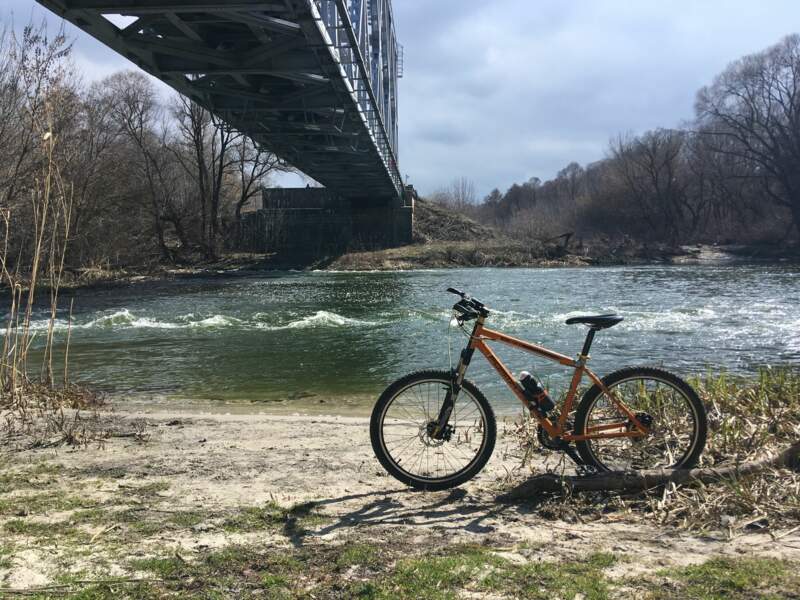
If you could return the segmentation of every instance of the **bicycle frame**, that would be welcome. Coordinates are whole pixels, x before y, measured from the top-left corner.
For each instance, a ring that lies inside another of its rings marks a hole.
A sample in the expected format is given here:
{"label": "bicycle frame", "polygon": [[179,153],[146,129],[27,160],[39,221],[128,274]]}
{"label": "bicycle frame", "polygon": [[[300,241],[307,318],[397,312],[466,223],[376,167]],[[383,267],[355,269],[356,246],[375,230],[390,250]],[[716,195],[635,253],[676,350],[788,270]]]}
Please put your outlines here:
{"label": "bicycle frame", "polygon": [[[628,407],[608,389],[599,377],[585,365],[589,359],[588,352],[595,332],[591,329],[583,348],[576,360],[538,345],[524,341],[485,327],[485,316],[480,315],[473,329],[467,348],[462,352],[458,367],[455,373],[452,404],[448,408],[442,407],[439,423],[441,427],[445,425],[475,350],[479,351],[496,371],[519,400],[531,413],[551,438],[559,438],[566,442],[580,441],[590,439],[602,439],[628,437],[641,437],[647,434],[648,430]],[[487,341],[498,342],[542,357],[549,360],[574,369],[570,386],[563,406],[556,422],[545,416],[531,403],[509,369],[500,360],[488,345]],[[591,427],[580,436],[566,430],[567,419],[575,402],[578,387],[584,376],[588,376],[591,381],[601,389],[617,408],[628,420]]]}

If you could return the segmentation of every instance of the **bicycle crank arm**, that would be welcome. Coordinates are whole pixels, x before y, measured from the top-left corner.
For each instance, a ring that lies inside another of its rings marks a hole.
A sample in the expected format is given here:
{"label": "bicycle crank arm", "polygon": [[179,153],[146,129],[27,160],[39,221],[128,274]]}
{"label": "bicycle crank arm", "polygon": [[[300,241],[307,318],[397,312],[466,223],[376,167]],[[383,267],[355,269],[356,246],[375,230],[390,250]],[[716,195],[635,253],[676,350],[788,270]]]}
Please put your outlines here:
{"label": "bicycle crank arm", "polygon": [[586,468],[586,464],[580,456],[575,447],[570,443],[560,438],[555,439],[551,445],[547,445],[546,447],[566,453],[569,458],[575,463],[579,470]]}
{"label": "bicycle crank arm", "polygon": [[565,453],[569,456],[578,467],[584,467],[585,463],[578,453],[576,449],[570,444],[566,444],[563,449]]}

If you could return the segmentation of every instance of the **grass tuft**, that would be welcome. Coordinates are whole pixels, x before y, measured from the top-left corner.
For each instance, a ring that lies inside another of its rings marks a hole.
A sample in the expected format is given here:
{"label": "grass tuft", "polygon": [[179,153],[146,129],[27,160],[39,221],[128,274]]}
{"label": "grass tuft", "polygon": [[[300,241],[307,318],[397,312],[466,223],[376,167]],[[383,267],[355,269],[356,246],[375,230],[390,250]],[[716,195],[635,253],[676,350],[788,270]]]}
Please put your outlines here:
{"label": "grass tuft", "polygon": [[252,507],[244,507],[236,513],[225,520],[222,525],[223,529],[229,532],[246,532],[279,527],[283,525],[287,518],[288,510],[273,502],[268,502],[264,506]]}
{"label": "grass tuft", "polygon": [[289,508],[285,508],[274,502],[268,502],[262,506],[244,507],[223,521],[222,527],[225,531],[243,533],[264,530],[280,530],[287,536],[295,538],[303,537],[307,532],[307,528],[321,524],[325,521],[325,517],[315,511],[316,503],[302,503]]}
{"label": "grass tuft", "polygon": [[347,543],[340,548],[340,552],[336,559],[336,564],[339,569],[345,569],[354,566],[369,568],[375,568],[381,565],[381,549],[376,545],[360,543]]}
{"label": "grass tuft", "polygon": [[702,564],[676,569],[662,571],[658,574],[667,579],[667,584],[662,586],[653,586],[652,597],[656,600],[665,600],[669,598],[683,598],[687,600],[744,600],[752,598],[776,599],[796,597],[796,591],[800,589],[800,579],[796,564],[774,559],[752,558],[743,559],[715,558]]}
{"label": "grass tuft", "polygon": [[173,579],[182,575],[185,569],[185,562],[175,557],[151,557],[149,558],[139,559],[131,561],[130,565],[135,571],[150,572],[162,579]]}
{"label": "grass tuft", "polygon": [[97,503],[89,499],[69,495],[62,492],[51,492],[39,494],[7,496],[0,499],[0,515],[7,516],[26,516],[30,514],[42,514],[54,511],[66,511],[81,508],[91,508]]}
{"label": "grass tuft", "polygon": [[13,547],[4,543],[0,545],[0,570],[5,569],[10,569],[13,565],[13,561],[14,551]]}
{"label": "grass tuft", "polygon": [[582,597],[588,600],[604,600],[609,597],[611,588],[609,580],[605,577],[603,570],[614,565],[618,561],[614,555],[607,553],[594,553],[582,560],[562,562],[531,562],[521,565],[506,563],[503,568],[495,571],[482,584],[484,590],[501,590],[515,598],[546,599],[556,596],[566,598]]}

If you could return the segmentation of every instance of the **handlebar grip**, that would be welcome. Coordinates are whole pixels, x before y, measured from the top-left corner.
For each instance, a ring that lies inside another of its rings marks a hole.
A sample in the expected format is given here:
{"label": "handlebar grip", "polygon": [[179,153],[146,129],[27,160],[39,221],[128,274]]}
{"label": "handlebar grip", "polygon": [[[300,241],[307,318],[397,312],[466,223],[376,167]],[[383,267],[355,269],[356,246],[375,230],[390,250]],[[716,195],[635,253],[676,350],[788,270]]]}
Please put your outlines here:
{"label": "handlebar grip", "polygon": [[461,296],[463,298],[466,294],[454,288],[450,287],[445,291]]}
{"label": "handlebar grip", "polygon": [[478,313],[474,309],[466,300],[462,300],[453,305],[453,310],[461,314],[461,321],[467,321],[475,319],[478,317]]}

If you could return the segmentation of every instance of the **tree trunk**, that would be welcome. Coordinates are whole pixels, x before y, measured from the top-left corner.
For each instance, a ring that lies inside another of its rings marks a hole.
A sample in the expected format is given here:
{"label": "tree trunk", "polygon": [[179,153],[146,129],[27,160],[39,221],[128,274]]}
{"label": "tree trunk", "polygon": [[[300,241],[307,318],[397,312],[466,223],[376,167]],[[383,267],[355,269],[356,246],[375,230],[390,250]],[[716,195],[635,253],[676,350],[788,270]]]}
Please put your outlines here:
{"label": "tree trunk", "polygon": [[791,209],[795,230],[800,238],[800,194],[796,197],[790,197]]}
{"label": "tree trunk", "polygon": [[210,216],[210,227],[208,244],[210,256],[210,259],[215,260],[218,258],[218,248],[217,244],[219,237],[219,207],[221,188],[215,187],[211,205]]}
{"label": "tree trunk", "polygon": [[154,231],[162,260],[165,261],[173,262],[173,258],[166,244],[163,226],[161,219],[157,202],[154,199],[152,203],[153,209],[153,223]]}
{"label": "tree trunk", "polygon": [[745,476],[772,467],[784,467],[800,471],[800,441],[778,454],[770,454],[761,460],[716,468],[674,469],[659,469],[625,472],[608,472],[588,477],[562,476],[550,473],[532,477],[511,490],[497,497],[499,502],[507,502],[535,498],[543,493],[559,492],[566,489],[572,492],[610,491],[629,492],[638,492],[672,483],[679,484],[699,482],[704,483]]}

